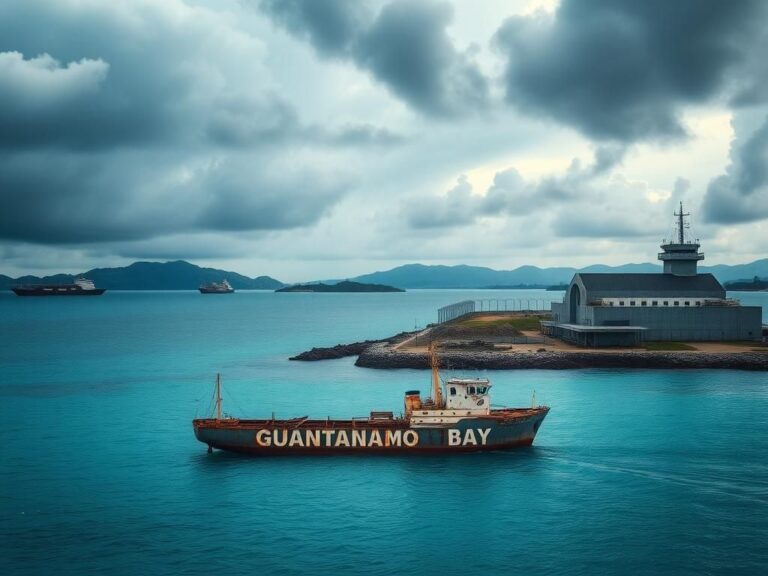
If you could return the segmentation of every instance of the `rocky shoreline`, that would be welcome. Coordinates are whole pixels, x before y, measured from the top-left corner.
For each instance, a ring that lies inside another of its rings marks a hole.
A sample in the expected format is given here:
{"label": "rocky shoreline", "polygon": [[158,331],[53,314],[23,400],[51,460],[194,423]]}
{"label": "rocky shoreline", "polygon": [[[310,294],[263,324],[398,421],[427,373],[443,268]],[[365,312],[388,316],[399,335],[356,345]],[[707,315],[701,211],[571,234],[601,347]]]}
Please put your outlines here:
{"label": "rocky shoreline", "polygon": [[[674,351],[595,351],[573,352],[551,351],[526,352],[494,351],[481,349],[465,350],[448,348],[440,351],[441,366],[452,369],[508,370],[513,369],[574,369],[597,368],[668,369],[733,369],[755,371],[768,371],[768,352],[726,352]],[[316,361],[358,356],[355,366],[380,369],[395,369],[399,368],[430,369],[430,359],[425,353],[393,349],[392,345],[416,334],[416,332],[404,332],[388,338],[336,345],[331,347],[317,347],[290,358],[295,361]]]}
{"label": "rocky shoreline", "polygon": [[334,359],[360,355],[372,346],[379,344],[387,345],[400,342],[409,337],[416,334],[418,332],[402,332],[388,338],[376,340],[368,340],[346,344],[340,344],[330,347],[314,347],[310,350],[289,358],[289,360],[296,361],[316,361]]}
{"label": "rocky shoreline", "polygon": [[[440,356],[441,366],[450,369],[476,369],[493,370],[526,369],[637,368],[674,369],[732,369],[756,371],[768,371],[768,352],[730,352],[716,353],[708,352],[674,351],[607,351],[571,352],[550,351],[528,352],[494,352],[490,351],[442,350]],[[431,367],[427,354],[395,350],[386,343],[378,343],[366,347],[356,361],[355,366],[383,369],[403,368],[424,369]]]}

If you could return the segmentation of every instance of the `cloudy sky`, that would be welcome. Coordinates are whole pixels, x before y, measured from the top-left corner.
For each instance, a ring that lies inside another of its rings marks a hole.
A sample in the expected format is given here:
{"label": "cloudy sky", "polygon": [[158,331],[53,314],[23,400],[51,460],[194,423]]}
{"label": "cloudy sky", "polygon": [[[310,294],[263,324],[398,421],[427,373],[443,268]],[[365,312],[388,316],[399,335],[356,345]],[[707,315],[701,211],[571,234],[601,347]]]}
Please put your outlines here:
{"label": "cloudy sky", "polygon": [[506,269],[524,264],[575,265],[653,261],[660,239],[671,234],[672,214],[680,199],[693,214],[692,232],[701,239],[709,264],[748,262],[768,255],[768,4],[760,0],[453,0],[134,0],[2,0],[0,16],[0,274],[71,272],[144,260],[180,259],[288,281],[351,276],[411,262],[484,265]]}

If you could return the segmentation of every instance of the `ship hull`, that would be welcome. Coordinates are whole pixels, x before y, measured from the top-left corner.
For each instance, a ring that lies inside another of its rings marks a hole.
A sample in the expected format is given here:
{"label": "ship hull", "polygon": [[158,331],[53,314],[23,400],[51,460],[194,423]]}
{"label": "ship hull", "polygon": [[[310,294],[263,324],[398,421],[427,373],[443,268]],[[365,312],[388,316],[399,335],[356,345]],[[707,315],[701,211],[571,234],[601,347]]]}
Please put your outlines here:
{"label": "ship hull", "polygon": [[234,289],[227,290],[211,289],[203,288],[199,288],[200,293],[205,294],[229,294],[234,293]]}
{"label": "ship hull", "polygon": [[211,448],[259,456],[354,454],[402,455],[461,453],[506,450],[531,445],[549,409],[539,408],[492,411],[488,416],[468,417],[450,425],[429,427],[413,427],[408,419],[374,420],[258,420],[208,419],[194,420],[193,425],[197,439]]}
{"label": "ship hull", "polygon": [[55,287],[53,288],[12,288],[12,291],[19,296],[95,296],[102,295],[107,289],[98,289],[84,290],[79,288],[59,287]]}

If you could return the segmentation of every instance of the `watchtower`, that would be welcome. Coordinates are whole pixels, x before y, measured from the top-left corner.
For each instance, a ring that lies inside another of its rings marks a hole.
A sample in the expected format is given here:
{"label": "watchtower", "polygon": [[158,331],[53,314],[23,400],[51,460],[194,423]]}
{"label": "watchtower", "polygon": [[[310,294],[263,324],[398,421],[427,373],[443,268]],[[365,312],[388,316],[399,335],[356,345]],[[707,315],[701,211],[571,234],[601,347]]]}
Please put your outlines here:
{"label": "watchtower", "polygon": [[673,214],[677,217],[676,226],[677,232],[675,241],[666,242],[660,246],[664,252],[658,253],[658,259],[664,262],[663,273],[678,276],[697,276],[697,262],[704,259],[704,254],[699,251],[700,246],[698,239],[692,240],[686,237],[685,231],[689,229],[689,225],[685,220],[690,214],[684,213],[682,202],[680,202],[680,211]]}

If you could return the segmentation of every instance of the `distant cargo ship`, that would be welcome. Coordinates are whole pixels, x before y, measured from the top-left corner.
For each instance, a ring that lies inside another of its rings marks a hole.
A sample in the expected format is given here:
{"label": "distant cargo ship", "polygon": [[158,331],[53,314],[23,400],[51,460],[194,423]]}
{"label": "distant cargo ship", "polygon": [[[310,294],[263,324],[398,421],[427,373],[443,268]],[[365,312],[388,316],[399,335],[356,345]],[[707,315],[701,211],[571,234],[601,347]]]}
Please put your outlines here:
{"label": "distant cargo ship", "polygon": [[94,284],[91,280],[84,278],[77,278],[73,284],[28,285],[20,285],[11,288],[16,295],[23,296],[94,296],[103,294],[107,289],[96,288]]}
{"label": "distant cargo ship", "polygon": [[489,380],[452,378],[444,381],[444,392],[439,376],[436,357],[433,353],[433,396],[422,401],[418,390],[405,392],[404,416],[395,417],[392,412],[371,412],[370,416],[361,418],[313,420],[308,418],[247,420],[222,415],[220,382],[217,376],[214,417],[192,420],[196,439],[208,446],[208,451],[215,449],[258,455],[297,455],[361,453],[380,454],[415,454],[493,451],[531,445],[550,407],[533,405],[529,408],[491,408],[489,391],[491,387]]}
{"label": "distant cargo ship", "polygon": [[202,285],[199,287],[199,291],[204,294],[219,294],[234,293],[234,288],[230,285],[226,279],[219,283],[214,282]]}

